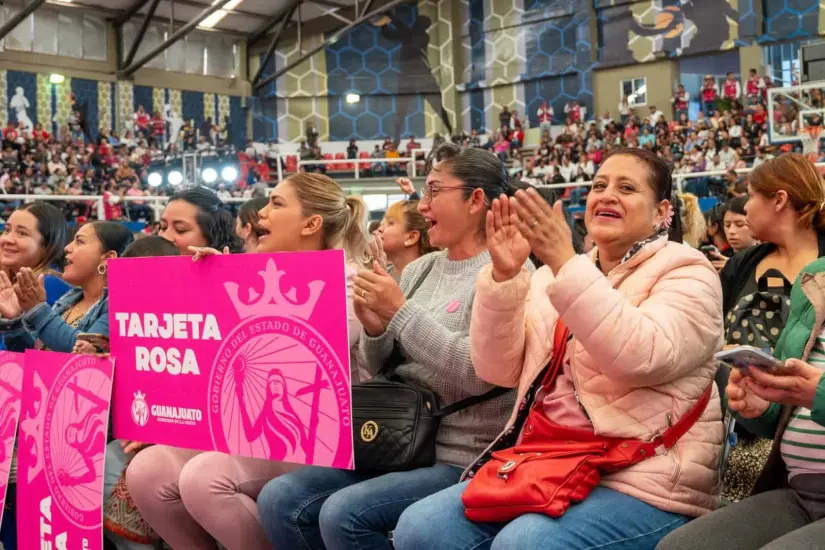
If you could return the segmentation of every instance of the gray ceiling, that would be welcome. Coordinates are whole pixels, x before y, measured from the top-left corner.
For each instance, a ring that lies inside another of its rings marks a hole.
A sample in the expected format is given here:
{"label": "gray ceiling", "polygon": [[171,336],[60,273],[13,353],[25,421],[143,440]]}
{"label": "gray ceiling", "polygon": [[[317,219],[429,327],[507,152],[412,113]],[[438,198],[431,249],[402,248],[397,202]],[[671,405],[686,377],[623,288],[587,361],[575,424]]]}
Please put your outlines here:
{"label": "gray ceiling", "polygon": [[[215,30],[252,35],[275,16],[282,14],[291,0],[244,0],[233,9],[214,27]],[[173,14],[176,21],[185,23],[195,18],[199,13],[212,4],[212,0],[162,0],[156,11],[155,17],[168,20]],[[48,4],[67,7],[91,9],[114,17],[126,12],[139,3],[139,0],[73,0],[69,3],[58,0],[47,0]],[[337,5],[350,7],[355,5],[356,0],[320,0],[317,5],[310,0],[304,0],[300,8],[300,20],[306,22],[339,11],[332,5]],[[297,21],[299,17],[297,12],[292,20]],[[139,13],[144,13],[148,7],[143,7]]]}

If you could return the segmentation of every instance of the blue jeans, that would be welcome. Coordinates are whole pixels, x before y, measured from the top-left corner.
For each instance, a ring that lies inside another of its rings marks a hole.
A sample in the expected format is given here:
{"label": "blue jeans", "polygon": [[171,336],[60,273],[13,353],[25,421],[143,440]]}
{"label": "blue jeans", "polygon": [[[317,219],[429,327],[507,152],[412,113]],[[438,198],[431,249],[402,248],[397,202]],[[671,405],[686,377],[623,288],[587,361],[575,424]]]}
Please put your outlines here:
{"label": "blue jeans", "polygon": [[716,110],[716,102],[715,100],[713,101],[703,102],[704,112],[705,116],[710,117],[712,113],[712,112]]}
{"label": "blue jeans", "polygon": [[439,464],[432,467],[371,477],[362,473],[318,467],[307,467],[278,477],[266,484],[257,499],[260,520],[267,537],[274,547],[295,550],[353,550],[390,550],[389,534],[394,528],[403,511],[412,504],[457,483],[462,471],[454,466]]}
{"label": "blue jeans", "polygon": [[632,497],[600,486],[595,488],[584,502],[572,505],[560,519],[538,514],[526,514],[508,523],[500,524],[473,523],[465,518],[461,495],[468,482],[464,482],[425,499],[409,507],[402,515],[394,532],[395,550],[594,550],[653,550],[660,539],[687,522],[689,518],[660,510]]}

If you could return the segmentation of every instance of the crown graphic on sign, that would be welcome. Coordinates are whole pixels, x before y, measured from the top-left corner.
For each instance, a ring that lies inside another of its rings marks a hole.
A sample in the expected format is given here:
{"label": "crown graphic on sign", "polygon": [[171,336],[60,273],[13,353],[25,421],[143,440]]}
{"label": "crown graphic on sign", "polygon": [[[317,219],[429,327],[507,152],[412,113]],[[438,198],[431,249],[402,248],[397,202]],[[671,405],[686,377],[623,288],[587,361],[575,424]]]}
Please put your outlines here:
{"label": "crown graphic on sign", "polygon": [[138,392],[134,393],[134,398],[137,400],[145,400],[145,393],[140,392],[142,391],[136,391]]}
{"label": "crown graphic on sign", "polygon": [[259,294],[254,288],[250,287],[247,291],[248,299],[242,300],[239,295],[240,289],[238,284],[233,282],[224,282],[224,287],[236,311],[242,319],[254,316],[271,315],[292,316],[307,320],[311,317],[325,285],[323,281],[310,281],[306,286],[309,291],[309,298],[303,303],[297,303],[297,290],[293,287],[283,294],[281,290],[281,278],[287,273],[278,269],[274,260],[269,258],[263,271],[258,272],[264,283],[263,293]]}

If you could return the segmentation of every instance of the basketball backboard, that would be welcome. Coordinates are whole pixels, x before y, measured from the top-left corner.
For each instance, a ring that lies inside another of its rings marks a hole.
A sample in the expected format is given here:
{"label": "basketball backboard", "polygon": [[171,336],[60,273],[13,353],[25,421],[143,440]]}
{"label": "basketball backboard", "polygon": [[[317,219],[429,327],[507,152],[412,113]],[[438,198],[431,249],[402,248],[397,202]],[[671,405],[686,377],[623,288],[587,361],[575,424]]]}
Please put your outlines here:
{"label": "basketball backboard", "polygon": [[825,80],[781,88],[772,88],[768,90],[767,99],[767,108],[768,114],[767,121],[769,133],[768,137],[773,144],[798,143],[803,141],[806,126],[817,123],[821,126],[823,117],[825,117]]}

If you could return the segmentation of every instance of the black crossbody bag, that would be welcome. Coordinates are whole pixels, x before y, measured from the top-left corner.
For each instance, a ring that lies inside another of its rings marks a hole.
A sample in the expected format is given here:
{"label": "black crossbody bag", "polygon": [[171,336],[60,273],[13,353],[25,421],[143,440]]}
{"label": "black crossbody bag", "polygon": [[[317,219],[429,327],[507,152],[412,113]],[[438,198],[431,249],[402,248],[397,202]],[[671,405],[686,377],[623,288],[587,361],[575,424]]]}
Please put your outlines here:
{"label": "black crossbody bag", "polygon": [[[481,395],[469,397],[442,408],[435,392],[425,387],[408,382],[394,372],[404,359],[396,340],[392,353],[378,374],[370,380],[352,387],[355,469],[360,472],[380,474],[432,466],[436,461],[435,439],[441,419],[477,404],[496,398],[508,392],[509,388],[497,387]],[[407,299],[411,298],[432,270],[432,263],[418,279],[409,292]]]}

